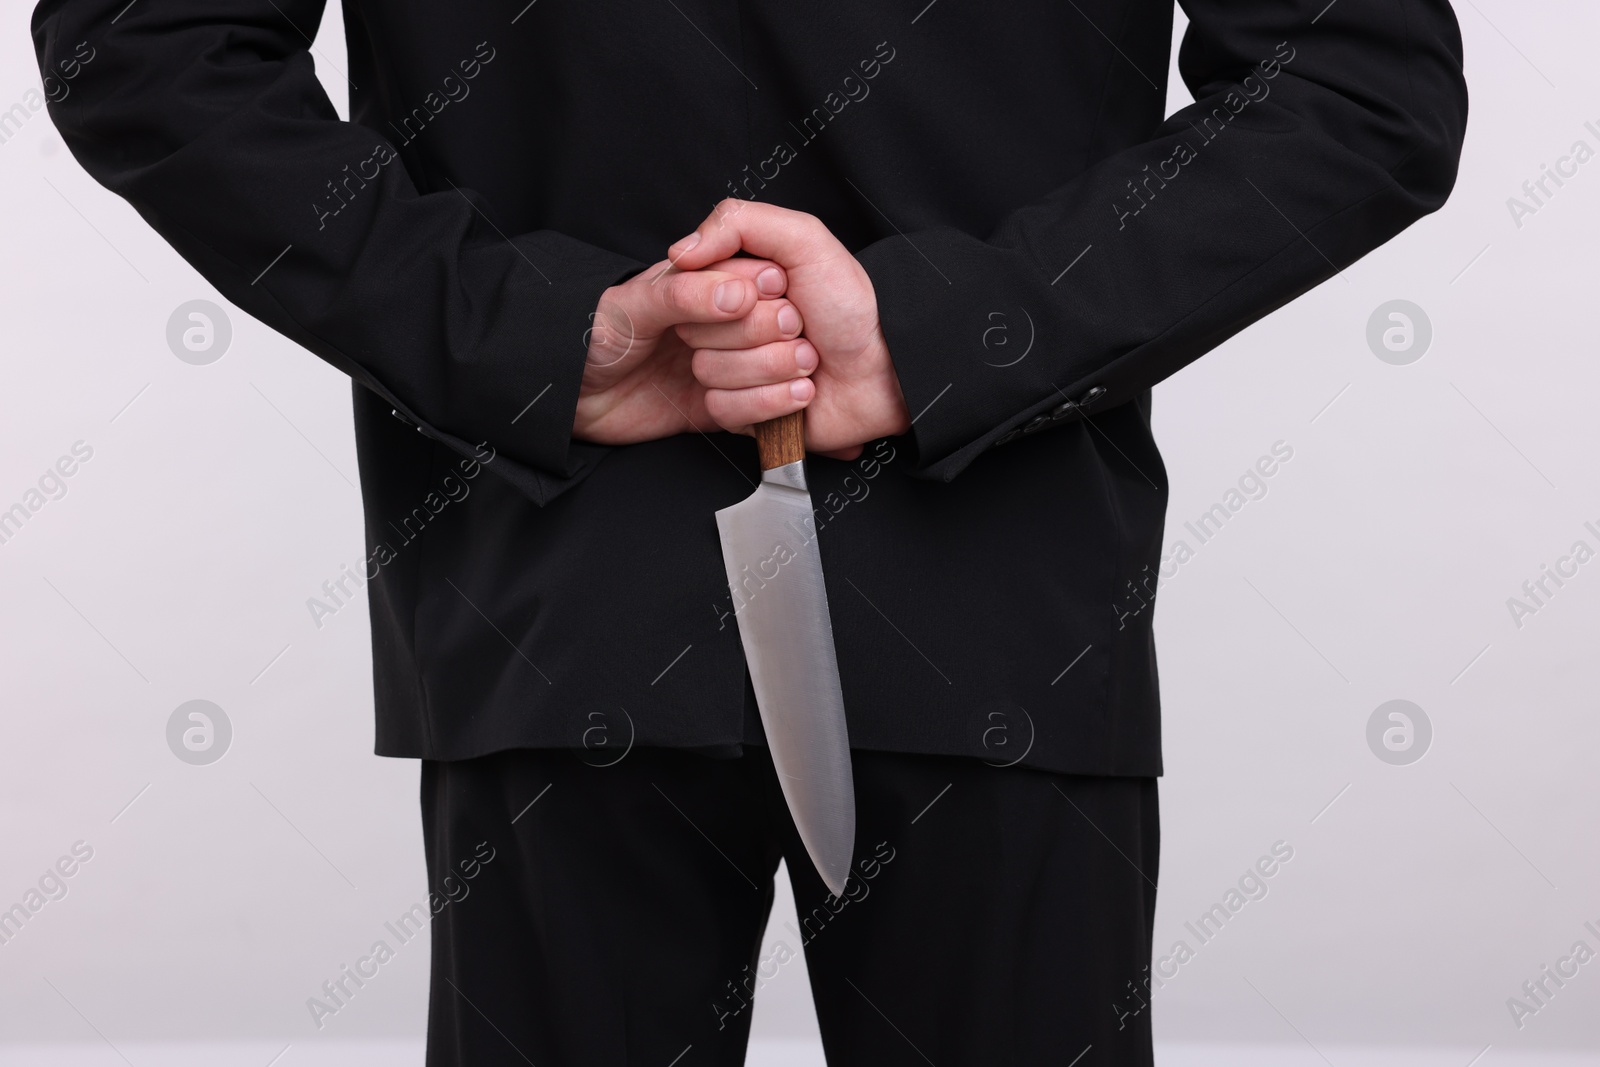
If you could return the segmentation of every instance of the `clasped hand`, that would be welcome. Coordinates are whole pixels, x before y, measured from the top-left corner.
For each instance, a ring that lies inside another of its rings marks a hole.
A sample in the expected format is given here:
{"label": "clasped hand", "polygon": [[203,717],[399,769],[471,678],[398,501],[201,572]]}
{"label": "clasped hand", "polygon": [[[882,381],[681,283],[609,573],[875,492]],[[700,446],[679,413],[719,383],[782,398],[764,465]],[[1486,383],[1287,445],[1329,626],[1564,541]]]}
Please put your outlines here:
{"label": "clasped hand", "polygon": [[910,420],[879,320],[872,281],[853,255],[814,216],[771,205],[731,199],[718,205],[694,232],[668,248],[668,259],[603,294],[594,313],[574,428],[575,438],[602,444],[633,444],[687,432],[721,429],[748,434],[754,424],[804,409],[807,450],[842,459],[855,459],[864,443],[908,431]]}

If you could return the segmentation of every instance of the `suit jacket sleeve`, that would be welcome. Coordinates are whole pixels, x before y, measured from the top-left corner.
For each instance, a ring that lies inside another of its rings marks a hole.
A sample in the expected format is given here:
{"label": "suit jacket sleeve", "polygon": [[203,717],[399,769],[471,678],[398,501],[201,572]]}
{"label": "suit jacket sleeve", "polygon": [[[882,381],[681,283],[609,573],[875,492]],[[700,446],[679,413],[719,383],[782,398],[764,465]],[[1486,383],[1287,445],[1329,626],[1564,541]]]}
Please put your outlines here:
{"label": "suit jacket sleeve", "polygon": [[[1447,0],[1182,0],[1191,21],[1179,54],[1179,68],[1196,101],[1161,124],[1151,139],[1104,158],[1039,201],[1019,207],[986,236],[935,227],[874,242],[858,254],[875,285],[885,335],[911,411],[919,477],[948,481],[994,444],[1130,401],[1235,333],[1351,263],[1445,201],[1454,182],[1467,111],[1459,30]],[[1008,345],[984,351],[984,331],[1005,329]],[[1005,367],[1031,337],[1032,349],[1022,361]],[[1111,63],[1127,62],[1106,43]]]}
{"label": "suit jacket sleeve", "polygon": [[[307,36],[320,25],[325,0],[159,0],[42,0],[31,23],[42,70],[58,78],[76,61],[69,91],[49,109],[72,153],[95,179],[124,198],[228,299],[373,390],[421,431],[471,457],[485,440],[496,452],[495,468],[541,505],[585,475],[606,450],[571,438],[590,316],[603,290],[645,265],[551,231],[504,235],[481,198],[438,175],[440,190],[421,195],[391,145],[367,127],[340,121],[316,77]],[[482,45],[474,63],[493,55]]]}

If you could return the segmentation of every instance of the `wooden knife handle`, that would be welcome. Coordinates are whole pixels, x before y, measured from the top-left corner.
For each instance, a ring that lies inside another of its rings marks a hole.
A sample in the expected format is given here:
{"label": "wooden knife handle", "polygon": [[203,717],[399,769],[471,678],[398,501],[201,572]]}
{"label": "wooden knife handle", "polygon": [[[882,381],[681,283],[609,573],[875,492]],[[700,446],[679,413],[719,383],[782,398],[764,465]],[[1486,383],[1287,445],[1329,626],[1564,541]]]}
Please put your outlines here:
{"label": "wooden knife handle", "polygon": [[758,446],[761,470],[766,471],[804,459],[804,409],[754,426],[754,433]]}

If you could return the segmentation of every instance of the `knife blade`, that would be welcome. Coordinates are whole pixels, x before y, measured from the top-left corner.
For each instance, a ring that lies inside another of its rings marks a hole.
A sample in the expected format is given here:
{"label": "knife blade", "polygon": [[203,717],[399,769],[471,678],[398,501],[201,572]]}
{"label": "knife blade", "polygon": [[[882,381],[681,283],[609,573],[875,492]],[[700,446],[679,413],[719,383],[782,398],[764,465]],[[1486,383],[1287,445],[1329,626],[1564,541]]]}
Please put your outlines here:
{"label": "knife blade", "polygon": [[763,480],[749,498],[715,513],[739,632],[768,745],[788,808],[813,865],[831,892],[842,897],[851,865],[855,833],[855,802],[845,712],[812,507],[804,469],[804,411],[755,426]]}

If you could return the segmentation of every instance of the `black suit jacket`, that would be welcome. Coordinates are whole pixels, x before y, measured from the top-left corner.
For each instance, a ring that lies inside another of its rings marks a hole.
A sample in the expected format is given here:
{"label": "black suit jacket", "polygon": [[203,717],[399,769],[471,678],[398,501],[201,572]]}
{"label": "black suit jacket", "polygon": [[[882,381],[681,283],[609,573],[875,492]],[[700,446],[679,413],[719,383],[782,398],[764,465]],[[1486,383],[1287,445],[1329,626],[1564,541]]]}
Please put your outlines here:
{"label": "black suit jacket", "polygon": [[317,80],[310,48],[324,0],[42,0],[32,22],[42,69],[71,88],[50,110],[72,152],[95,178],[125,198],[230,301],[351,375],[369,549],[341,591],[369,583],[380,753],[450,760],[508,747],[638,743],[715,749],[743,743],[750,723],[744,667],[712,513],[751,492],[756,462],[749,439],[718,433],[605,449],[570,437],[590,315],[601,292],[658,259],[722,197],[754,198],[817,214],[868,269],[915,427],[854,463],[809,460],[851,736],[857,747],[975,755],[1072,772],[1149,775],[1161,771],[1152,595],[1168,487],[1150,429],[1150,386],[1440,206],[1453,183],[1467,113],[1458,27],[1445,0],[1192,0],[1179,66],[1198,103],[1163,118],[1172,13],[1170,0],[896,0],[497,0],[344,2],[348,56],[318,59],[349,78],[352,122],[340,122]]}

